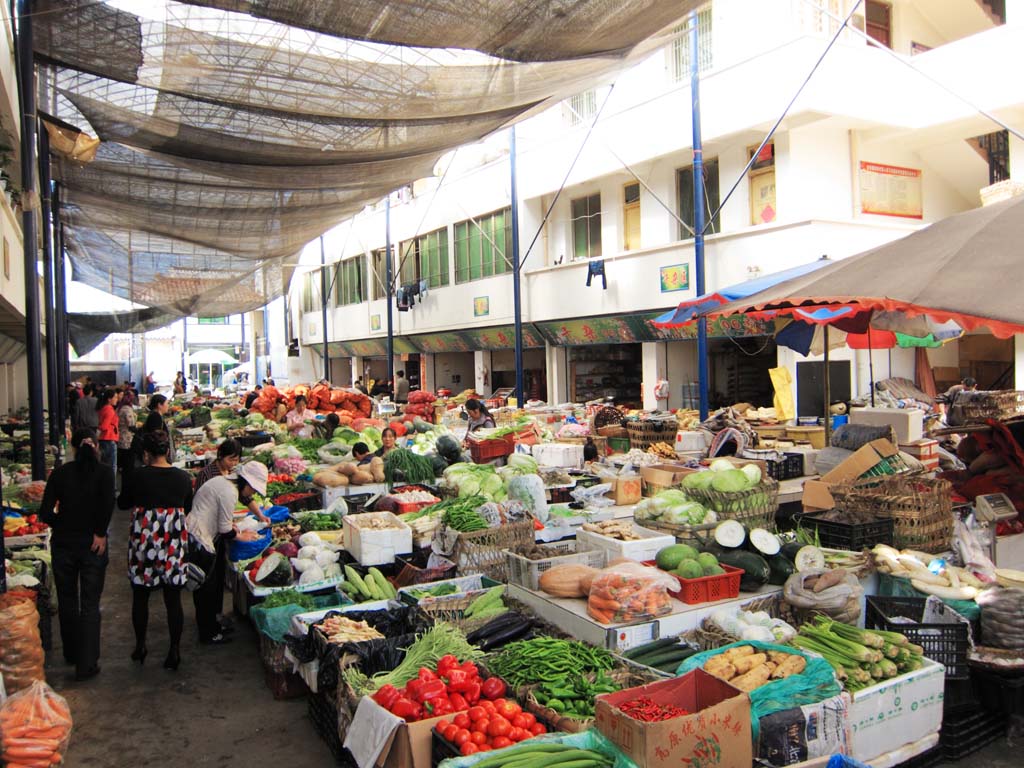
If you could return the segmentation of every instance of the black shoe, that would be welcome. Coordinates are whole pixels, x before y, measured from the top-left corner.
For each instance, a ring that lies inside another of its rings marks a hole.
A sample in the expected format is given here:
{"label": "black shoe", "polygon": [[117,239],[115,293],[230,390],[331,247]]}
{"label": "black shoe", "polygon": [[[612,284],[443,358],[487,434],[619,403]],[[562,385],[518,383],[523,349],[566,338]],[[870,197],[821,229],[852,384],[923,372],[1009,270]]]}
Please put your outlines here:
{"label": "black shoe", "polygon": [[163,665],[164,669],[166,669],[174,671],[178,669],[180,662],[180,654],[177,647],[172,647],[169,651]]}
{"label": "black shoe", "polygon": [[88,670],[76,672],[75,676],[75,680],[80,682],[88,680],[98,675],[101,670],[97,664]]}
{"label": "black shoe", "polygon": [[221,645],[231,643],[231,638],[227,637],[223,633],[219,633],[209,638],[200,640],[200,643],[204,645]]}
{"label": "black shoe", "polygon": [[231,634],[235,632],[235,628],[233,625],[221,624],[219,627],[219,633],[222,635],[227,635]]}
{"label": "black shoe", "polygon": [[137,661],[140,665],[144,664],[145,659],[148,654],[148,649],[144,646],[140,646],[135,648],[130,657],[132,661]]}
{"label": "black shoe", "polygon": [[217,616],[217,620],[219,624],[222,628],[234,628],[234,621],[230,616],[221,614]]}

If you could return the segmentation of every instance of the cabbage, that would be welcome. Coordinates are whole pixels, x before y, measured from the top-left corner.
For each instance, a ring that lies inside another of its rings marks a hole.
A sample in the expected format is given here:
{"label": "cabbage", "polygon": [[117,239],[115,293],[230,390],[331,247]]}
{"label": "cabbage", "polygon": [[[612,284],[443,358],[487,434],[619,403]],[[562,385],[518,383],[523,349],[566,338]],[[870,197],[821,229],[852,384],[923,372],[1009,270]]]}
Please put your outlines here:
{"label": "cabbage", "polygon": [[539,466],[537,461],[527,454],[519,453],[513,453],[507,460],[507,466],[514,468],[522,474],[537,474]]}
{"label": "cabbage", "polygon": [[709,471],[699,471],[688,475],[684,479],[682,483],[683,487],[687,489],[702,490],[709,490],[716,474]]}
{"label": "cabbage", "polygon": [[773,643],[777,640],[770,629],[760,626],[749,626],[743,630],[740,636],[740,640],[753,641],[757,641],[769,643]]}
{"label": "cabbage", "polygon": [[749,481],[747,477],[741,470],[734,469],[715,471],[711,485],[714,490],[722,493],[739,492],[749,489]]}
{"label": "cabbage", "polygon": [[740,469],[747,477],[749,482],[749,486],[752,487],[757,485],[761,482],[762,474],[758,465],[754,464],[747,464]]}
{"label": "cabbage", "polygon": [[468,477],[458,483],[458,497],[462,498],[470,496],[480,495],[481,489],[480,482],[473,478]]}
{"label": "cabbage", "polygon": [[504,486],[504,483],[501,477],[495,474],[486,478],[481,484],[481,490],[486,494],[494,494],[502,490]]}
{"label": "cabbage", "polygon": [[652,498],[647,498],[638,503],[634,509],[634,518],[644,520],[657,518],[661,515],[663,510],[656,507],[656,499]]}
{"label": "cabbage", "polygon": [[301,573],[298,584],[301,586],[324,580],[325,576],[324,572],[321,566],[314,563],[313,565],[309,567]]}
{"label": "cabbage", "polygon": [[683,491],[676,489],[667,489],[657,494],[655,498],[665,502],[670,506],[672,506],[689,502],[690,500]]}
{"label": "cabbage", "polygon": [[709,469],[714,472],[721,472],[731,470],[735,468],[731,461],[724,458],[720,458],[715,460],[709,465]]}

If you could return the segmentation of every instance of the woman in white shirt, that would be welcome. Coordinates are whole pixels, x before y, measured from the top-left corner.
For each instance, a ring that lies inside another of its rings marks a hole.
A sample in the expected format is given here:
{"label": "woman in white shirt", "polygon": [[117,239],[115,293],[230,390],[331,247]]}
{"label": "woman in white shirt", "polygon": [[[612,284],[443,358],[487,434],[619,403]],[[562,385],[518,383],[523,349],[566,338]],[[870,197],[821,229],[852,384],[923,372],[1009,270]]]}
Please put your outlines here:
{"label": "woman in white shirt", "polygon": [[286,414],[285,421],[287,430],[293,437],[308,438],[312,436],[313,428],[311,424],[307,423],[315,419],[316,412],[306,408],[307,402],[305,396],[300,395],[295,398],[295,408]]}
{"label": "woman in white shirt", "polygon": [[234,475],[218,476],[206,481],[195,494],[186,525],[190,536],[209,553],[216,556],[213,572],[193,594],[200,641],[204,644],[222,644],[230,641],[217,618],[222,609],[225,576],[226,542],[238,535],[234,524],[234,511],[239,501],[247,505],[255,494],[265,495],[269,471],[266,466],[258,462],[251,461],[237,467]]}

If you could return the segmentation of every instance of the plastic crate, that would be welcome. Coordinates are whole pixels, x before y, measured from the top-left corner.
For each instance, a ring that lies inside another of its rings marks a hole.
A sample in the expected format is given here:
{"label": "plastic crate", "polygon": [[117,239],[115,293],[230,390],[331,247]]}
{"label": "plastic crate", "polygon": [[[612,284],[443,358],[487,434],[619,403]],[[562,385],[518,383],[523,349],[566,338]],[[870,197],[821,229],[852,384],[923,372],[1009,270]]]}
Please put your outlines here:
{"label": "plastic crate", "polygon": [[778,481],[786,480],[796,478],[803,476],[804,466],[804,454],[788,452],[783,454],[783,459],[765,459],[767,474],[774,479]]}
{"label": "plastic crate", "polygon": [[435,729],[431,729],[431,764],[432,768],[437,768],[441,762],[448,759],[461,757],[460,749],[452,743],[440,736]]}
{"label": "plastic crate", "polygon": [[367,509],[372,506],[371,502],[375,501],[379,494],[371,493],[363,493],[359,494],[346,495],[345,500],[348,510],[348,514],[357,514],[371,510]]}
{"label": "plastic crate", "polygon": [[294,499],[280,504],[277,499],[273,499],[274,505],[287,507],[293,515],[299,512],[322,509],[322,494],[319,492],[310,492],[300,497]]}
{"label": "plastic crate", "polygon": [[[687,604],[696,604],[738,597],[740,589],[740,582],[744,573],[743,569],[725,565],[721,565],[726,573],[691,579],[687,579],[672,573],[680,585],[680,589],[676,591],[670,591],[671,596]],[[643,564],[657,568],[656,561],[647,561]]]}
{"label": "plastic crate", "polygon": [[510,550],[505,550],[508,563],[508,581],[535,591],[539,589],[539,579],[543,573],[555,566],[575,564],[584,565],[596,568],[603,568],[605,563],[605,554],[602,550],[577,551],[577,546],[574,540],[537,545],[541,548],[550,552],[550,557],[544,559],[532,560]]}
{"label": "plastic crate", "polygon": [[[946,669],[946,679],[969,679],[968,655],[970,648],[969,625],[966,620],[949,623],[922,623],[927,598],[868,596],[866,604],[865,627],[871,629],[881,629],[902,633],[912,643],[922,646],[926,657],[944,665]],[[940,609],[954,617],[963,618],[946,605],[940,604]],[[911,623],[893,621],[896,617],[910,619]]]}
{"label": "plastic crate", "polygon": [[890,518],[879,519],[869,523],[845,523],[820,519],[817,515],[804,515],[799,518],[799,525],[809,530],[814,529],[822,547],[850,551],[858,551],[871,548],[877,544],[893,546],[895,537],[895,520]]}
{"label": "plastic crate", "polygon": [[613,453],[628,453],[631,445],[629,437],[608,437],[608,444],[609,450]]}
{"label": "plastic crate", "polygon": [[958,761],[1002,737],[1006,731],[1006,718],[1002,715],[982,710],[953,717],[944,716],[940,736],[940,743],[945,761]]}
{"label": "plastic crate", "polygon": [[492,460],[505,457],[511,455],[514,449],[513,444],[504,440],[483,440],[481,441],[469,441],[469,449],[470,455],[474,463],[479,464],[486,463]]}
{"label": "plastic crate", "polygon": [[343,740],[339,731],[338,722],[338,709],[332,697],[322,692],[310,693],[307,700],[308,714],[316,732],[325,742],[338,763],[349,763],[346,759],[348,754],[343,745]]}
{"label": "plastic crate", "polygon": [[234,438],[242,448],[251,448],[268,443],[274,442],[273,437],[267,433],[256,433],[239,436]]}
{"label": "plastic crate", "polygon": [[[975,682],[972,678],[962,680],[949,680],[945,683],[943,703],[944,717],[949,717],[963,712],[976,711],[982,707],[975,689]],[[976,674],[972,669],[971,678]]]}
{"label": "plastic crate", "polygon": [[578,551],[589,550],[599,550],[604,552],[606,556],[606,562],[621,557],[642,561],[653,560],[659,550],[676,543],[675,537],[634,524],[634,533],[641,537],[639,540],[625,541],[582,529],[577,532],[577,547]]}
{"label": "plastic crate", "polygon": [[973,668],[972,672],[976,685],[976,689],[983,706],[989,710],[998,712],[1011,716],[1024,716],[1024,673],[1006,674],[986,669]]}

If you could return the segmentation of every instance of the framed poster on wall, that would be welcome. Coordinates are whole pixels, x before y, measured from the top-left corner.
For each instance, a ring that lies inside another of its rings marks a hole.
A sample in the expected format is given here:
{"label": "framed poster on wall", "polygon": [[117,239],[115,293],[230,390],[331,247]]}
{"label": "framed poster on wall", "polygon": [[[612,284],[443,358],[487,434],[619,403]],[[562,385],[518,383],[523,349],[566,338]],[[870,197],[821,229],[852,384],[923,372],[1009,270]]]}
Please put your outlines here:
{"label": "framed poster on wall", "polygon": [[896,166],[860,161],[860,194],[861,213],[917,219],[923,219],[922,183],[921,170]]}

